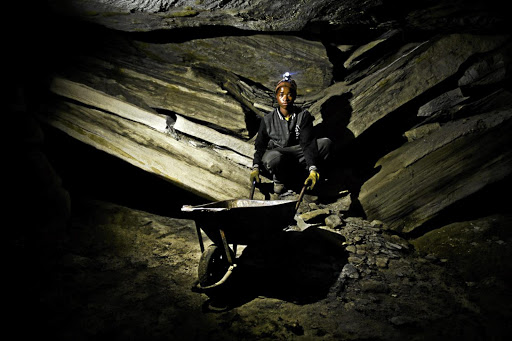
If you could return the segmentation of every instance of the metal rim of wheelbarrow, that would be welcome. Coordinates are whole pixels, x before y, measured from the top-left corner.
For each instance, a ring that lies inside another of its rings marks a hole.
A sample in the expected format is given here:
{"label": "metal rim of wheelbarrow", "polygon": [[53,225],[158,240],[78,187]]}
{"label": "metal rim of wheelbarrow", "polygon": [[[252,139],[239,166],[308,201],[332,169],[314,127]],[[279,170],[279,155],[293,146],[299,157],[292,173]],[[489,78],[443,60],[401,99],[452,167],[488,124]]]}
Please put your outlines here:
{"label": "metal rim of wheelbarrow", "polygon": [[[212,289],[220,286],[226,282],[231,275],[236,266],[232,261],[236,257],[231,249],[229,250],[231,261],[227,259],[224,248],[220,247],[215,244],[211,244],[202,254],[199,262],[198,273],[198,283],[197,288],[205,290]],[[214,283],[211,283],[213,278]]]}

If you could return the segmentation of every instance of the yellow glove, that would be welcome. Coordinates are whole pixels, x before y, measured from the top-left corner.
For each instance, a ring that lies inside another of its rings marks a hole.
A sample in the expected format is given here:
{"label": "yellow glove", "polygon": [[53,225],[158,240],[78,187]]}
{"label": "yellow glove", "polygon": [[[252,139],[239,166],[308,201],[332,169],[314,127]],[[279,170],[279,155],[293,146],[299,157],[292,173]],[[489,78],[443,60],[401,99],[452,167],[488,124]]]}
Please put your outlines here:
{"label": "yellow glove", "polygon": [[253,169],[250,174],[250,181],[251,185],[255,180],[258,183],[262,182],[261,181],[259,175],[259,168],[253,168]]}
{"label": "yellow glove", "polygon": [[317,171],[313,170],[312,170],[309,175],[304,184],[305,185],[311,184],[310,185],[307,189],[310,190],[312,190],[316,184],[319,178],[319,174]]}

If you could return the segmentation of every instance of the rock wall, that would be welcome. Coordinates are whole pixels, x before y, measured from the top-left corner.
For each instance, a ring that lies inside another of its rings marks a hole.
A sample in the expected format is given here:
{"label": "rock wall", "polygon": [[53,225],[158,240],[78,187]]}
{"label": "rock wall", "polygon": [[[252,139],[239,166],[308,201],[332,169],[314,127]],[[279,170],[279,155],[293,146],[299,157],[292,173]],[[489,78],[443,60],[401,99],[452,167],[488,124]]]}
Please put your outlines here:
{"label": "rock wall", "polygon": [[[412,102],[419,96],[438,85],[444,89],[432,99],[426,96],[418,100],[401,115],[404,120],[413,115],[423,119],[408,131],[403,132],[407,137],[423,129],[425,134],[419,134],[380,159],[375,166],[380,167],[377,174],[363,184],[359,197],[362,205],[369,216],[384,221],[398,231],[409,232],[451,205],[474,194],[487,185],[504,179],[510,175],[512,163],[509,150],[510,140],[505,132],[510,126],[510,114],[511,94],[508,89],[501,89],[499,84],[504,78],[494,79],[494,86],[481,87],[479,92],[469,90],[480,79],[494,72],[491,65],[474,78],[475,83],[463,85],[466,74],[470,73],[487,58],[493,59],[504,50],[510,50],[510,44],[499,38],[483,36],[457,36],[443,37],[431,44],[425,52],[410,57],[414,66],[411,71],[409,65],[399,68],[400,75],[391,75],[394,80],[401,78],[400,82],[379,81],[389,84],[383,92],[387,94],[395,93],[392,99],[384,95],[368,100],[363,107],[365,112],[356,116],[348,125],[357,131],[380,118],[380,113],[391,114],[400,107]],[[505,102],[488,102],[489,108],[469,109],[489,93],[487,100],[497,95],[496,91],[506,91]],[[425,123],[431,128],[433,122],[438,123],[435,130],[425,131]],[[503,63],[502,75],[506,74],[506,67]],[[365,92],[372,92],[370,87],[364,87]],[[437,55],[422,57],[424,53]]]}
{"label": "rock wall", "polygon": [[[463,1],[448,4],[432,1],[419,5],[399,1],[386,4],[379,1],[313,1],[309,3],[277,1],[149,1],[52,1],[47,12],[52,24],[40,36],[52,37],[46,55],[46,89],[51,91],[38,115],[40,120],[82,141],[210,200],[218,200],[248,196],[252,146],[259,119],[275,105],[272,92],[274,84],[285,71],[292,72],[299,85],[298,103],[311,110],[319,134],[331,137],[335,143],[332,167],[324,171],[334,194],[350,189],[354,207],[358,206],[369,219],[380,220],[396,232],[411,233],[443,216],[489,188],[508,181],[512,168],[509,133],[512,99],[510,84],[510,28],[501,6],[493,2]],[[59,34],[64,26],[73,38],[69,39]],[[264,198],[266,194],[259,190],[255,198]]]}

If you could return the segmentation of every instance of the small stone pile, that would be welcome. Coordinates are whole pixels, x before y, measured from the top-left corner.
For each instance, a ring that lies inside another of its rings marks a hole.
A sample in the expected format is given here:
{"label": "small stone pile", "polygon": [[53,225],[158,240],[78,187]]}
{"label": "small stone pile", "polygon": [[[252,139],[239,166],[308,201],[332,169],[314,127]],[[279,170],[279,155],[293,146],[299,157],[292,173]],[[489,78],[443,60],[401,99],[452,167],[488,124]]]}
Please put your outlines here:
{"label": "small stone pile", "polygon": [[458,304],[454,302],[452,294],[460,289],[447,289],[445,268],[435,259],[420,256],[412,244],[390,229],[381,221],[369,221],[361,217],[352,216],[350,195],[348,194],[329,204],[319,204],[306,198],[300,207],[296,219],[298,225],[290,228],[301,230],[313,227],[339,234],[345,239],[343,243],[348,260],[344,265],[335,284],[330,288],[329,297],[343,306],[344,310],[356,314],[362,314],[390,324],[396,327],[427,324],[441,316],[448,316]]}
{"label": "small stone pile", "polygon": [[411,251],[411,247],[406,240],[395,234],[388,233],[388,231],[382,222],[375,220],[370,222],[360,217],[343,216],[350,211],[351,200],[349,194],[328,205],[310,203],[306,205],[302,204],[300,214],[296,217],[297,228],[301,230],[313,226],[341,234],[345,239],[346,250],[348,254],[348,262],[343,269],[341,276],[345,278],[358,278],[370,275],[381,269],[387,268],[390,260],[401,258],[403,253]]}

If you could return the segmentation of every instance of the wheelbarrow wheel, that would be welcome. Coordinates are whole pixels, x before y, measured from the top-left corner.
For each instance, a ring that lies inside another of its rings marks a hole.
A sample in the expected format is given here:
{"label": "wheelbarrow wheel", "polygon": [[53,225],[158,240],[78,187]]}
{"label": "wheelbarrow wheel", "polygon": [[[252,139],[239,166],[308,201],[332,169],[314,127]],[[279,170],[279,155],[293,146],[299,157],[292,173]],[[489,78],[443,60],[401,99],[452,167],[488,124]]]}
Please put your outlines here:
{"label": "wheelbarrow wheel", "polygon": [[[198,271],[198,275],[199,283],[202,287],[206,287],[214,284],[221,280],[228,270],[230,265],[227,258],[225,253],[224,248],[218,246],[212,243],[202,254],[199,263]],[[234,259],[234,255],[233,250],[229,249],[232,259]]]}

